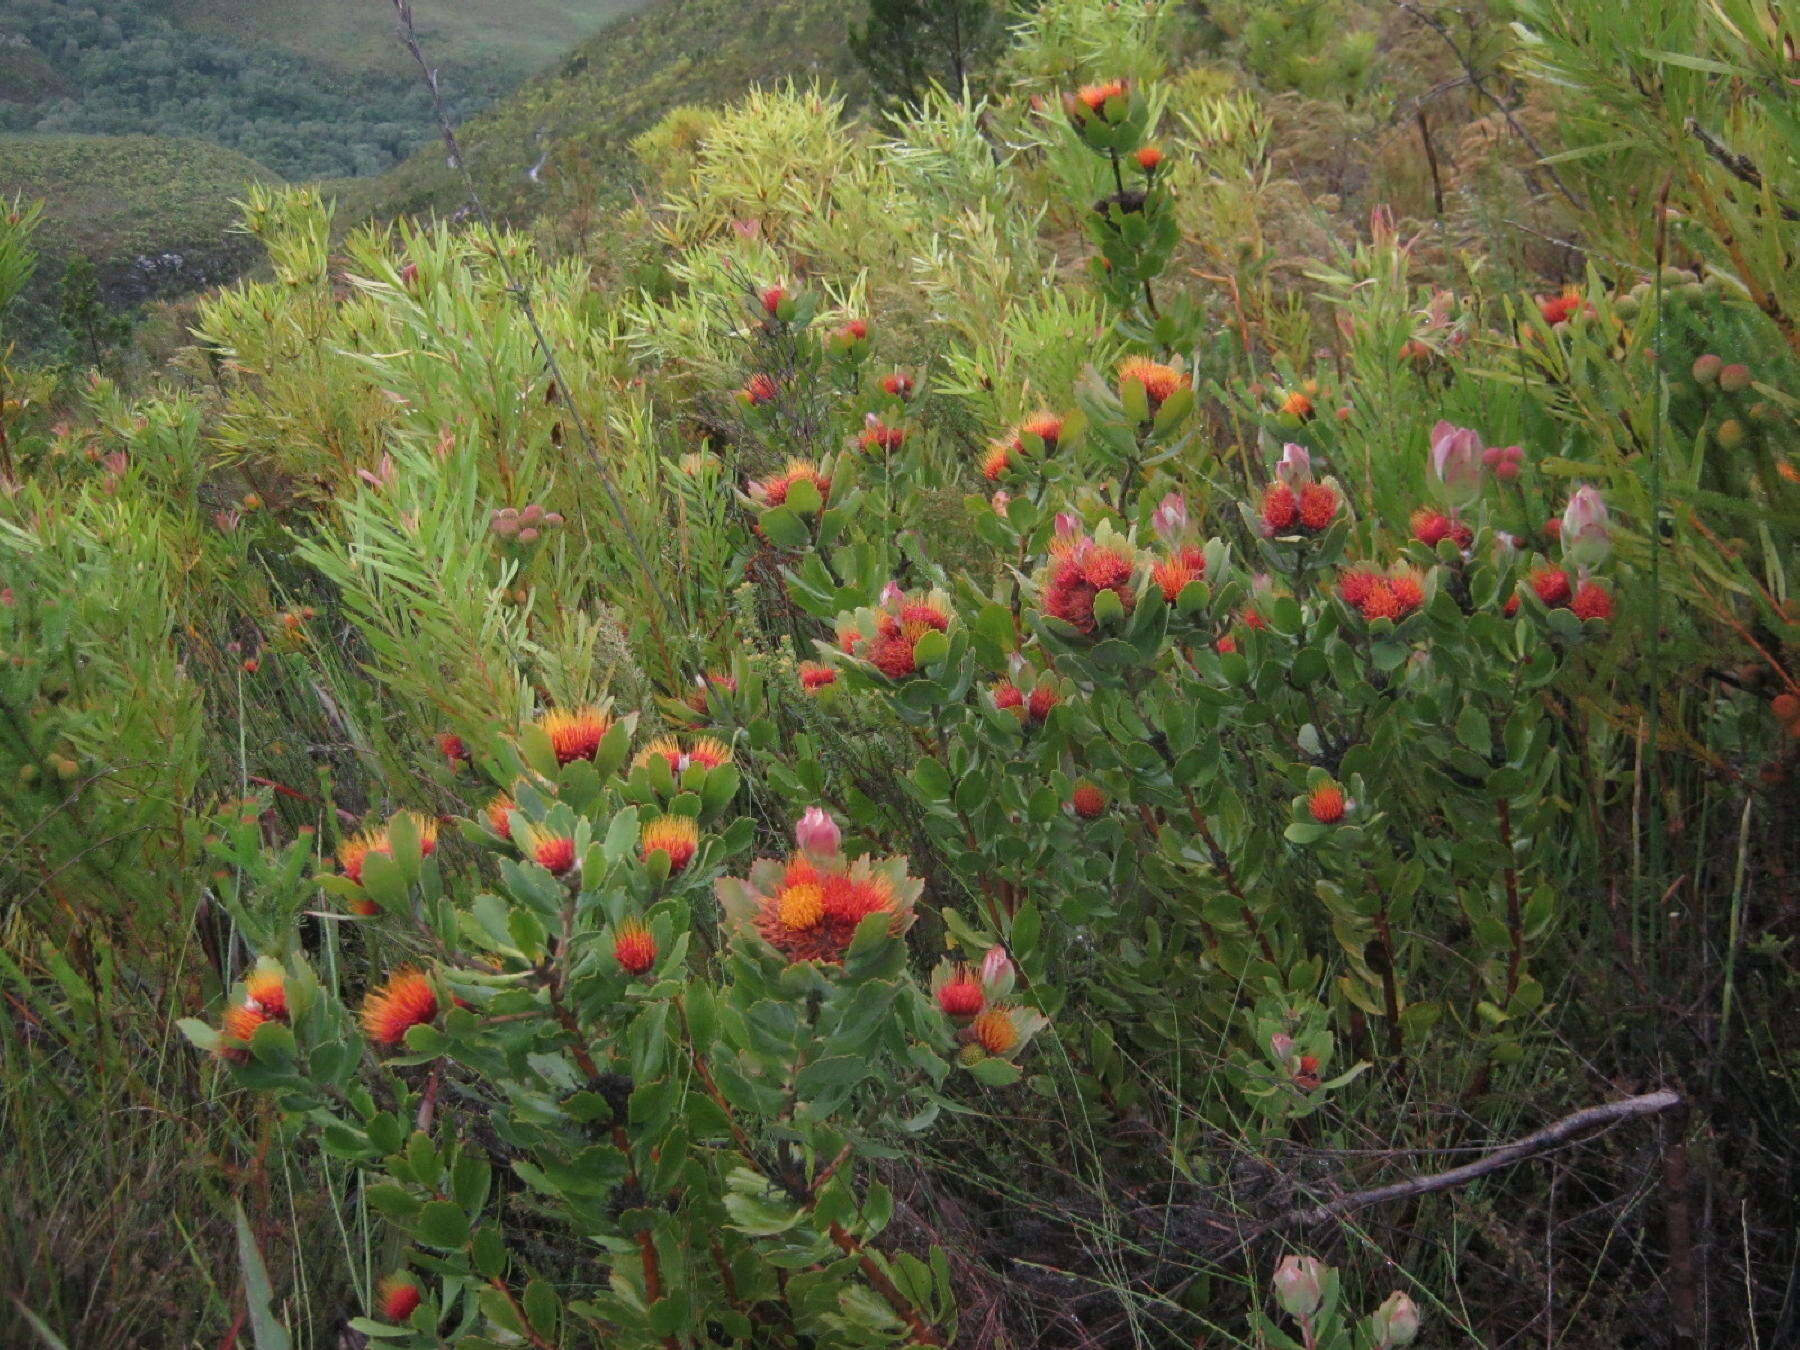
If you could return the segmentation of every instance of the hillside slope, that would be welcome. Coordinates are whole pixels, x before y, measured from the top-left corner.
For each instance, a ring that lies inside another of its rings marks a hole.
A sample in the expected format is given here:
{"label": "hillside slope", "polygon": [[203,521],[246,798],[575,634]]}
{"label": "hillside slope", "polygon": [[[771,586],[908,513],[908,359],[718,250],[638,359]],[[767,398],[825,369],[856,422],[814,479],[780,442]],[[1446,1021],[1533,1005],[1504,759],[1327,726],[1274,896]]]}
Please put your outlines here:
{"label": "hillside slope", "polygon": [[103,293],[111,304],[128,307],[150,299],[187,293],[234,277],[254,251],[247,237],[231,232],[239,212],[234,204],[250,181],[275,181],[271,171],[241,154],[208,143],[151,137],[0,135],[0,200],[17,195],[45,201],[45,218],[36,240],[42,258],[27,299],[23,337],[29,345],[45,337],[45,311],[68,259],[79,254],[94,261]]}
{"label": "hillside slope", "polygon": [[[658,0],[582,43],[553,70],[529,82],[470,122],[461,132],[468,163],[489,206],[504,215],[529,217],[550,204],[557,186],[617,190],[629,181],[628,142],[675,106],[726,102],[750,88],[788,78],[830,80],[855,91],[858,80],[846,43],[846,21],[856,7],[837,0]],[[345,185],[348,214],[382,217],[453,209],[463,202],[463,187],[435,146],[421,152],[368,184]],[[535,182],[529,171],[542,160]]]}

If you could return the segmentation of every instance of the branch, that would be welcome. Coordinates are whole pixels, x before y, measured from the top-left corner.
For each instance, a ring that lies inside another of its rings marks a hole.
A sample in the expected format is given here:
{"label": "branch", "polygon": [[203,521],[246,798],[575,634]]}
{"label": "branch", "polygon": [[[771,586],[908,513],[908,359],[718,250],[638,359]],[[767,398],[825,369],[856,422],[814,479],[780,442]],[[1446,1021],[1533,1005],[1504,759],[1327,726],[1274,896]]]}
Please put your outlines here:
{"label": "branch", "polygon": [[[1761,172],[1750,158],[1733,151],[1719,140],[1694,118],[1690,117],[1685,120],[1685,130],[1700,142],[1710,156],[1733,176],[1748,185],[1760,191],[1764,189],[1765,181]],[[1786,220],[1800,220],[1800,211],[1777,202],[1777,208]]]}
{"label": "branch", "polygon": [[1367,1206],[1453,1188],[1547,1151],[1592,1128],[1665,1112],[1684,1104],[1679,1093],[1666,1089],[1580,1110],[1512,1143],[1506,1144],[1472,1162],[1444,1172],[1409,1179],[1347,1195],[1317,1207],[1293,1210],[1274,1220],[1270,1227],[1301,1227],[1318,1225]]}

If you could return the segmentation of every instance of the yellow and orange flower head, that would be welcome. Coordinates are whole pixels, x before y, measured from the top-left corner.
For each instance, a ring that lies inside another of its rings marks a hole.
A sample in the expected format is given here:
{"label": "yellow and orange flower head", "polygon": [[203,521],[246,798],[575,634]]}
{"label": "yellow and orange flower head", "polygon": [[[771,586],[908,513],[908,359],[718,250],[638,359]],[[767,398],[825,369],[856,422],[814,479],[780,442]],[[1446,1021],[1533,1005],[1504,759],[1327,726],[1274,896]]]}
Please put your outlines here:
{"label": "yellow and orange flower head", "polygon": [[1014,1009],[1004,1006],[994,1006],[976,1015],[970,1027],[974,1042],[989,1054],[1004,1055],[1019,1046],[1020,1034],[1014,1019]]}
{"label": "yellow and orange flower head", "polygon": [[224,1041],[229,1043],[219,1045],[217,1052],[221,1057],[234,1063],[244,1063],[249,1057],[248,1043],[258,1027],[274,1019],[262,1008],[252,1003],[247,1002],[230,1006],[222,1019],[221,1034]]}
{"label": "yellow and orange flower head", "polygon": [[353,882],[360,883],[365,860],[371,854],[391,855],[391,847],[386,827],[373,827],[339,842],[337,857],[342,874]]}
{"label": "yellow and orange flower head", "polygon": [[421,858],[429,857],[433,855],[437,847],[439,824],[436,818],[419,812],[407,812],[414,825],[419,841]]}
{"label": "yellow and orange flower head", "polygon": [[724,742],[712,737],[702,737],[693,744],[688,752],[689,763],[710,770],[732,762],[732,752]]}
{"label": "yellow and orange flower head", "polygon": [[398,1273],[386,1276],[378,1284],[376,1294],[376,1310],[381,1320],[394,1324],[404,1324],[421,1303],[422,1295],[418,1285],[409,1274]]}
{"label": "yellow and orange flower head", "polygon": [[612,724],[611,715],[591,704],[571,709],[552,709],[541,715],[536,724],[548,737],[559,765],[566,765],[575,761],[593,759]]}
{"label": "yellow and orange flower head", "polygon": [[694,818],[683,815],[667,815],[645,823],[640,833],[640,858],[647,863],[657,851],[667,855],[670,874],[681,872],[693,858],[698,846],[698,829]]}
{"label": "yellow and orange flower head", "polygon": [[544,826],[534,824],[527,826],[525,844],[526,852],[541,866],[556,876],[562,876],[574,867],[576,859],[575,841],[568,835]]}
{"label": "yellow and orange flower head", "polygon": [[798,852],[785,863],[767,858],[754,863],[748,879],[724,878],[715,885],[730,928],[739,939],[760,938],[791,963],[810,961],[831,965],[841,962],[860,923],[872,914],[888,914],[890,931],[897,935],[910,926],[922,883],[907,875],[904,857],[884,860],[835,858],[819,860]]}
{"label": "yellow and orange flower head", "polygon": [[1170,367],[1142,357],[1129,357],[1120,365],[1118,376],[1121,389],[1130,382],[1140,384],[1143,388],[1150,408],[1153,412],[1176,393],[1189,387],[1191,382],[1187,375]]}
{"label": "yellow and orange flower head", "polygon": [[1316,822],[1327,825],[1339,823],[1344,817],[1347,807],[1346,797],[1341,787],[1334,782],[1327,781],[1314,786],[1310,791],[1307,798],[1308,810]]}
{"label": "yellow and orange flower head", "polygon": [[1126,96],[1129,90],[1129,82],[1120,78],[1086,85],[1079,88],[1073,97],[1073,103],[1085,108],[1091,114],[1099,115],[1111,99]]}
{"label": "yellow and orange flower head", "polygon": [[484,808],[484,815],[489,828],[502,839],[511,841],[510,813],[516,808],[516,802],[509,794],[501,793],[490,800]]}
{"label": "yellow and orange flower head", "polygon": [[1031,436],[1041,442],[1047,452],[1055,450],[1064,432],[1064,419],[1048,411],[1041,411],[1025,419],[1019,426],[1015,434],[1016,442],[1025,445],[1024,437]]}
{"label": "yellow and orange flower head", "polygon": [[801,482],[810,483],[818,492],[822,502],[829,500],[830,478],[813,465],[804,461],[794,459],[789,461],[782,473],[763,480],[753,480],[747,484],[747,493],[758,506],[773,507],[785,504],[793,487]]}
{"label": "yellow and orange flower head", "polygon": [[399,1045],[411,1027],[432,1023],[438,1014],[438,999],[436,991],[428,976],[414,969],[404,968],[393,973],[381,989],[370,991],[365,998],[361,1014],[362,1027],[371,1039],[380,1045]]}
{"label": "yellow and orange flower head", "polygon": [[1011,466],[1012,448],[1008,443],[997,441],[990,444],[981,461],[980,467],[984,478],[990,482],[997,482],[1005,475]]}
{"label": "yellow and orange flower head", "polygon": [[284,973],[278,968],[260,965],[245,978],[246,1007],[253,1006],[271,1018],[285,1019],[288,1011]]}
{"label": "yellow and orange flower head", "polygon": [[1152,568],[1152,579],[1163,595],[1166,602],[1173,603],[1188,584],[1201,578],[1204,573],[1204,558],[1200,557],[1199,566],[1195,565],[1186,551],[1155,563]]}

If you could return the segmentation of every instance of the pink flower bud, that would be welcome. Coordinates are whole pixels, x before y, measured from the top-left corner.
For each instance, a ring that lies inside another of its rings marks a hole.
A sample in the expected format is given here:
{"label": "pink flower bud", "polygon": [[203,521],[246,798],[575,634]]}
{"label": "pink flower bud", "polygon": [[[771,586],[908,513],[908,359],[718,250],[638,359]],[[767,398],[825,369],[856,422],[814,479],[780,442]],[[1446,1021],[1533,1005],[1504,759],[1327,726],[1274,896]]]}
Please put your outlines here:
{"label": "pink flower bud", "polygon": [[1275,474],[1277,479],[1295,491],[1313,481],[1310,454],[1302,445],[1287,442],[1284,446],[1282,456],[1276,467]]}
{"label": "pink flower bud", "polygon": [[890,581],[884,588],[881,594],[881,603],[885,606],[890,608],[897,607],[905,601],[905,592],[895,583]]}
{"label": "pink flower bud", "polygon": [[1433,476],[1443,485],[1453,502],[1465,505],[1479,495],[1483,448],[1480,435],[1471,429],[1456,427],[1441,419],[1431,431],[1430,463]]}
{"label": "pink flower bud", "polygon": [[1271,1035],[1269,1044],[1272,1054],[1278,1059],[1285,1061],[1293,1051],[1293,1038],[1285,1032],[1277,1032]]}
{"label": "pink flower bud", "polygon": [[1371,1317],[1376,1338],[1376,1350],[1397,1350],[1412,1343],[1417,1335],[1421,1321],[1419,1309],[1408,1296],[1400,1292],[1393,1292]]}
{"label": "pink flower bud", "polygon": [[796,843],[803,852],[824,857],[834,856],[838,853],[841,841],[841,832],[832,817],[820,807],[814,806],[807,809],[797,824],[795,830]]}
{"label": "pink flower bud", "polygon": [[1309,1256],[1289,1255],[1283,1259],[1272,1277],[1272,1284],[1278,1303],[1290,1315],[1298,1319],[1309,1319],[1319,1308],[1322,1298],[1321,1279],[1324,1270],[1317,1259]]}
{"label": "pink flower bud", "polygon": [[1610,550],[1609,512],[1599,491],[1589,485],[1582,485],[1572,496],[1561,518],[1560,537],[1565,561],[1583,568],[1594,566],[1605,558]]}
{"label": "pink flower bud", "polygon": [[1003,980],[1010,986],[1013,972],[1013,966],[1004,947],[997,945],[988,950],[983,959],[981,966],[981,980],[984,985],[993,985]]}
{"label": "pink flower bud", "polygon": [[1007,515],[1011,494],[1003,490],[996,490],[990,500],[991,506],[995,514],[1003,517]]}
{"label": "pink flower bud", "polygon": [[1068,512],[1058,512],[1055,517],[1054,526],[1056,535],[1060,538],[1071,538],[1078,537],[1082,532],[1082,523],[1079,516]]}
{"label": "pink flower bud", "polygon": [[1152,514],[1152,526],[1157,536],[1166,543],[1172,543],[1183,535],[1188,530],[1189,520],[1185,499],[1178,493],[1168,493]]}

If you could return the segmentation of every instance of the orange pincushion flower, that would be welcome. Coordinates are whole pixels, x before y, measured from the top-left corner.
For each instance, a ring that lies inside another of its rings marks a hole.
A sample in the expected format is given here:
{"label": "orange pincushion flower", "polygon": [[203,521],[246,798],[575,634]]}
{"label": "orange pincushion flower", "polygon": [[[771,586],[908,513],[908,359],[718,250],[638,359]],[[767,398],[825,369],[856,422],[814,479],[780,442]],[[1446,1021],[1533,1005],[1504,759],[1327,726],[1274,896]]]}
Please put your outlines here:
{"label": "orange pincushion flower", "polygon": [[937,989],[935,997],[940,1010],[951,1017],[970,1017],[980,1012],[984,1002],[984,993],[979,979],[963,964],[958,963],[951,977]]}
{"label": "orange pincushion flower", "polygon": [[1134,158],[1141,169],[1148,173],[1154,172],[1163,162],[1164,156],[1160,148],[1154,145],[1144,145],[1134,152]]}
{"label": "orange pincushion flower", "polygon": [[431,1023],[438,1014],[437,994],[429,978],[417,970],[405,968],[395,972],[380,990],[370,991],[364,1001],[361,1017],[362,1025],[371,1039],[382,1045],[398,1045],[411,1027]]}
{"label": "orange pincushion flower", "polygon": [[444,732],[437,737],[437,743],[441,752],[453,764],[470,761],[470,754],[460,735],[450,732]]}
{"label": "orange pincushion flower", "polygon": [[560,876],[570,870],[575,864],[575,843],[571,837],[553,831],[543,826],[533,825],[527,828],[526,846],[529,853],[538,864],[554,875]]}
{"label": "orange pincushion flower", "polygon": [[669,815],[644,823],[640,836],[640,858],[647,863],[653,854],[660,851],[667,855],[670,873],[679,873],[692,859],[697,849],[698,841],[697,825],[693,818],[685,815]]}
{"label": "orange pincushion flower", "polygon": [[217,1052],[222,1058],[241,1064],[249,1058],[248,1043],[258,1027],[274,1019],[259,1006],[244,1003],[230,1006],[222,1019],[221,1034],[225,1040],[238,1044],[220,1046]]}
{"label": "orange pincushion flower", "polygon": [[791,933],[800,933],[817,926],[825,916],[824,889],[818,882],[807,880],[788,885],[777,898],[775,914],[780,925]]}
{"label": "orange pincushion flower", "polygon": [[1378,573],[1362,568],[1351,568],[1340,575],[1336,593],[1348,605],[1359,608],[1369,595],[1373,587],[1381,578]]}
{"label": "orange pincushion flower", "polygon": [[1325,529],[1337,512],[1339,501],[1336,492],[1328,485],[1321,483],[1309,483],[1302,488],[1299,500],[1299,516],[1301,524],[1308,530],[1316,533]]}
{"label": "orange pincushion flower", "polygon": [[738,393],[741,401],[751,406],[762,406],[774,401],[779,391],[777,383],[772,376],[760,372],[752,375]]}
{"label": "orange pincushion flower", "polygon": [[713,737],[702,737],[686,750],[682,749],[678,741],[673,736],[664,736],[647,743],[634,758],[634,765],[643,766],[659,758],[667,763],[672,773],[678,776],[694,765],[709,770],[731,762],[732,755],[728,746]]}
{"label": "orange pincushion flower", "polygon": [[608,714],[591,705],[570,709],[552,709],[541,715],[536,724],[548,736],[559,765],[565,765],[578,760],[591,760],[597,752],[603,739],[612,726],[612,718]]}
{"label": "orange pincushion flower", "polygon": [[1017,435],[1031,434],[1043,442],[1047,450],[1055,450],[1064,430],[1064,419],[1048,411],[1036,413],[1019,425]]}
{"label": "orange pincushion flower", "polygon": [[641,974],[652,966],[657,958],[657,949],[654,937],[642,922],[634,918],[622,922],[615,931],[613,946],[614,957],[622,968],[633,975]]}
{"label": "orange pincushion flower", "polygon": [[1308,809],[1316,822],[1323,824],[1335,824],[1343,819],[1346,809],[1346,799],[1342,788],[1334,782],[1325,782],[1314,787],[1307,796]]}
{"label": "orange pincushion flower", "polygon": [[688,753],[689,763],[710,770],[732,762],[732,753],[727,745],[715,738],[703,736],[693,744]]}
{"label": "orange pincushion flower", "polygon": [[871,415],[859,437],[859,444],[866,450],[877,450],[887,454],[900,448],[908,434],[905,428],[890,425]]}
{"label": "orange pincushion flower", "polygon": [[981,462],[981,471],[985,479],[990,482],[997,482],[1009,469],[1011,461],[1011,447],[1005,443],[995,442],[990,445]]}
{"label": "orange pincushion flower", "polygon": [[798,670],[801,686],[804,692],[813,693],[836,682],[838,672],[831,666],[819,662],[807,660],[799,663]]}
{"label": "orange pincushion flower", "polygon": [[1403,614],[1410,614],[1422,605],[1424,597],[1423,587],[1416,573],[1408,570],[1388,578],[1387,584]]}
{"label": "orange pincushion flower", "polygon": [[1197,568],[1184,554],[1155,563],[1152,568],[1152,578],[1167,602],[1173,603],[1187,585],[1201,577],[1204,572],[1204,559]]}
{"label": "orange pincushion flower", "polygon": [[793,487],[802,482],[810,483],[818,492],[822,502],[829,499],[830,479],[811,464],[796,459],[789,461],[781,474],[765,480],[749,482],[747,486],[748,495],[759,505],[771,507],[785,504]]}
{"label": "orange pincushion flower", "polygon": [[882,390],[891,396],[905,400],[910,398],[914,390],[914,382],[911,376],[901,371],[894,371],[882,377],[879,383]]}
{"label": "orange pincushion flower", "polygon": [[1285,414],[1290,414],[1303,420],[1311,417],[1314,411],[1311,399],[1302,391],[1296,390],[1288,393],[1280,404],[1279,411]]}
{"label": "orange pincushion flower", "polygon": [[341,871],[346,878],[359,884],[366,859],[370,854],[390,855],[391,849],[386,829],[381,827],[374,827],[341,841],[336,851]]}
{"label": "orange pincushion flower", "polygon": [[1560,326],[1583,310],[1583,301],[1577,292],[1571,289],[1557,296],[1540,298],[1538,302],[1539,312],[1545,323],[1553,327]]}
{"label": "orange pincushion flower", "polygon": [[1097,786],[1084,780],[1076,785],[1071,795],[1071,805],[1078,816],[1089,820],[1097,818],[1104,813],[1107,803],[1105,795]]}
{"label": "orange pincushion flower", "polygon": [[1082,86],[1073,97],[1083,106],[1093,113],[1099,113],[1110,99],[1123,96],[1127,93],[1128,85],[1126,81],[1117,79]]}
{"label": "orange pincushion flower", "polygon": [[990,1054],[1001,1055],[1013,1049],[1019,1042],[1019,1033],[1010,1008],[997,1005],[976,1016],[970,1028],[974,1041]]}
{"label": "orange pincushion flower", "polygon": [[1378,578],[1371,585],[1360,606],[1363,617],[1367,620],[1382,618],[1396,621],[1403,617],[1403,610],[1399,600],[1387,578]]}
{"label": "orange pincushion flower", "polygon": [[403,1274],[391,1274],[380,1281],[377,1287],[377,1311],[382,1320],[395,1324],[404,1324],[421,1303],[422,1297],[420,1289],[410,1276]]}
{"label": "orange pincushion flower", "polygon": [[507,793],[501,793],[492,798],[484,808],[484,815],[491,830],[501,838],[511,841],[511,829],[509,813],[516,808],[516,803]]}
{"label": "orange pincushion flower", "polygon": [[246,1007],[253,1005],[270,1018],[286,1018],[287,1006],[284,975],[280,970],[261,968],[250,973],[245,979]]}
{"label": "orange pincushion flower", "polygon": [[1583,621],[1591,619],[1609,620],[1613,612],[1613,601],[1609,592],[1597,583],[1590,581],[1581,583],[1570,604],[1570,610]]}
{"label": "orange pincushion flower", "polygon": [[1189,388],[1190,378],[1168,366],[1140,357],[1132,357],[1125,360],[1119,368],[1119,380],[1121,388],[1129,383],[1135,382],[1143,386],[1150,408],[1154,411],[1177,392]]}

